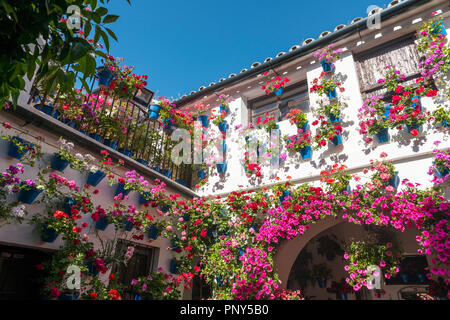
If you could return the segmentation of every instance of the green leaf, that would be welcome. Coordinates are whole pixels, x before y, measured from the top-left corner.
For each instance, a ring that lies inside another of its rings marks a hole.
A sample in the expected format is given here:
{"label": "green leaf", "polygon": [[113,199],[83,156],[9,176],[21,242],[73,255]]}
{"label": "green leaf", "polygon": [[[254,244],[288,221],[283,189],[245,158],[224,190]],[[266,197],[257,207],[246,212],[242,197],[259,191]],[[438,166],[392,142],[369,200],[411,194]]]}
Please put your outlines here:
{"label": "green leaf", "polygon": [[117,42],[118,40],[115,34],[111,29],[107,28],[105,28],[105,29],[110,36]]}
{"label": "green leaf", "polygon": [[109,51],[109,39],[107,34],[102,30],[100,30],[100,33],[103,40],[105,44],[106,50],[108,53]]}
{"label": "green leaf", "polygon": [[112,23],[116,21],[120,17],[117,15],[108,15],[104,17],[103,22],[104,23]]}
{"label": "green leaf", "polygon": [[95,44],[98,43],[99,39],[101,34],[100,33],[101,30],[99,26],[97,25],[96,24],[94,38],[94,42]]}
{"label": "green leaf", "polygon": [[99,16],[103,16],[107,14],[108,13],[108,9],[107,9],[104,7],[100,7],[94,11],[96,12],[94,13],[101,15]]}
{"label": "green leaf", "polygon": [[88,21],[87,20],[84,30],[85,38],[89,38],[88,37],[90,33],[92,28],[92,24]]}

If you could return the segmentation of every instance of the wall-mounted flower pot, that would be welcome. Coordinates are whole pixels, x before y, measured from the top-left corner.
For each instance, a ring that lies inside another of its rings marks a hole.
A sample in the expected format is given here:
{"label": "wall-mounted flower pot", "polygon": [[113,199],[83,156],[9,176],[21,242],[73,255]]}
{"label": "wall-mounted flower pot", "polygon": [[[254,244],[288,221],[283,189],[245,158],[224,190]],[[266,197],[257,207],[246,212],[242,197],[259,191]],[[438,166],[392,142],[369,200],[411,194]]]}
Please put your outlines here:
{"label": "wall-mounted flower pot", "polygon": [[102,88],[107,88],[110,84],[111,82],[114,78],[114,74],[109,69],[104,67],[100,67],[98,72],[97,75],[99,83],[99,86]]}
{"label": "wall-mounted flower pot", "polygon": [[321,64],[324,72],[328,73],[332,71],[333,71],[333,64],[330,62],[326,62],[328,61],[324,59],[324,60],[321,61]]}
{"label": "wall-mounted flower pot", "polygon": [[139,199],[139,204],[143,204],[147,202],[148,202],[150,201],[146,199],[145,195],[147,195],[148,198],[151,198],[151,192],[145,192],[144,194],[140,194]]}
{"label": "wall-mounted flower pot", "polygon": [[309,127],[309,123],[307,120],[301,127],[301,128],[304,134],[308,129]]}
{"label": "wall-mounted flower pot", "polygon": [[133,227],[133,223],[126,218],[128,217],[125,217],[124,220],[124,229],[127,231],[131,231]]}
{"label": "wall-mounted flower pot", "polygon": [[173,274],[178,274],[178,272],[177,263],[175,259],[171,259],[170,264],[170,272]]}
{"label": "wall-mounted flower pot", "polygon": [[183,215],[183,221],[186,222],[190,221],[190,216],[188,215]]}
{"label": "wall-mounted flower pot", "polygon": [[308,161],[311,160],[312,154],[312,147],[310,146],[306,146],[300,150],[300,155],[301,153],[302,158],[304,161]]}
{"label": "wall-mounted flower pot", "polygon": [[40,104],[39,105],[35,105],[35,108],[48,115],[52,115],[53,111],[53,107],[52,105]]}
{"label": "wall-mounted flower pot", "polygon": [[181,179],[177,179],[176,182],[184,186],[187,186],[187,182],[185,180]]}
{"label": "wall-mounted flower pot", "polygon": [[348,300],[348,294],[347,293],[344,293],[340,294],[340,300]]}
{"label": "wall-mounted flower pot", "polygon": [[159,105],[151,105],[149,108],[150,113],[149,118],[157,120],[159,117],[159,115],[161,108]]}
{"label": "wall-mounted flower pot", "polygon": [[95,140],[99,142],[102,142],[102,138],[103,139],[99,134],[91,133],[90,132],[89,137],[90,137]]}
{"label": "wall-mounted flower pot", "polygon": [[78,300],[79,296],[79,294],[61,294],[58,296],[58,300]]}
{"label": "wall-mounted flower pot", "polygon": [[104,139],[103,143],[104,145],[109,147],[114,150],[117,150],[118,148],[118,142],[116,141],[112,141],[109,139]]}
{"label": "wall-mounted flower pot", "polygon": [[125,184],[123,184],[119,183],[117,186],[115,193],[115,196],[119,195],[121,192],[123,196],[124,196],[128,195],[131,190],[132,189],[125,189]]}
{"label": "wall-mounted flower pot", "polygon": [[72,207],[76,204],[76,200],[72,198],[65,198],[63,202],[63,210],[67,215],[71,216]]}
{"label": "wall-mounted flower pot", "polygon": [[97,170],[95,173],[91,172],[90,172],[88,176],[87,183],[88,184],[95,187],[96,186],[106,177],[106,174],[100,170]]}
{"label": "wall-mounted flower pot", "polygon": [[69,161],[62,159],[59,154],[55,153],[53,157],[50,165],[52,169],[59,171],[61,171],[61,172],[65,170],[69,164]]}
{"label": "wall-mounted flower pot", "polygon": [[384,111],[383,118],[385,119],[389,119],[391,106],[384,106],[383,109],[384,107]]}
{"label": "wall-mounted flower pot", "polygon": [[347,185],[345,189],[346,192],[351,193],[352,191],[350,185]]}
{"label": "wall-mounted flower pot", "polygon": [[32,204],[39,195],[43,190],[38,189],[34,186],[32,187],[28,187],[31,189],[27,190],[21,190],[18,197],[18,201],[27,204]]}
{"label": "wall-mounted flower pot", "polygon": [[379,131],[379,132],[375,134],[375,136],[377,139],[379,143],[385,143],[389,141],[389,137],[388,128],[384,128]]}
{"label": "wall-mounted flower pot", "polygon": [[432,24],[432,28],[431,33],[434,35],[439,36],[443,36],[447,35],[447,33],[445,28],[441,19],[440,19]]}
{"label": "wall-mounted flower pot", "polygon": [[336,100],[337,98],[337,93],[336,88],[332,90],[330,88],[328,92],[328,97],[330,101]]}
{"label": "wall-mounted flower pot", "polygon": [[149,226],[148,232],[147,234],[149,239],[151,239],[156,240],[158,237],[159,230],[158,229],[156,226],[151,226],[150,228]]}
{"label": "wall-mounted flower pot", "polygon": [[53,118],[58,119],[61,114],[58,110],[55,109],[53,114]]}
{"label": "wall-mounted flower pot", "polygon": [[47,224],[43,224],[43,229],[41,235],[41,240],[45,242],[52,243],[56,240],[59,235],[53,228],[49,228],[48,229]]}
{"label": "wall-mounted flower pot", "polygon": [[335,136],[332,141],[332,142],[335,146],[339,146],[342,145],[342,138],[340,134],[336,136]]}
{"label": "wall-mounted flower pot", "polygon": [[283,88],[279,88],[279,89],[275,91],[275,95],[278,96],[282,95],[284,91]]}
{"label": "wall-mounted flower pot", "polygon": [[288,190],[284,190],[282,196],[279,197],[280,202],[283,203],[286,199],[286,198],[290,196],[290,191]]}
{"label": "wall-mounted flower pot", "polygon": [[167,169],[163,169],[162,172],[163,175],[169,178],[173,177],[172,176],[173,171],[172,173],[172,171]]}
{"label": "wall-mounted flower pot", "polygon": [[172,248],[172,251],[179,251],[180,249],[180,247],[175,243],[180,239],[176,238],[175,239],[171,239],[170,243]]}
{"label": "wall-mounted flower pot", "polygon": [[421,97],[419,96],[415,96],[410,99],[413,101],[416,99],[419,101],[417,102],[418,103],[414,102],[413,102],[411,107],[414,111],[418,105],[420,111],[422,111]]}
{"label": "wall-mounted flower pot", "polygon": [[148,166],[148,161],[141,159],[136,159],[136,161],[144,165],[144,166]]}
{"label": "wall-mounted flower pot", "polygon": [[95,266],[94,262],[93,261],[89,261],[87,264],[88,269],[91,274],[91,275],[96,276],[97,276],[99,272]]}
{"label": "wall-mounted flower pot", "polygon": [[174,124],[172,119],[166,119],[165,121],[164,119],[163,129],[167,131],[173,131],[175,128]]}
{"label": "wall-mounted flower pot", "polygon": [[400,276],[402,280],[404,283],[408,283],[409,279],[409,278],[408,274],[402,273],[400,273]]}
{"label": "wall-mounted flower pot", "polygon": [[332,113],[329,114],[329,119],[331,123],[336,123],[341,121],[340,118],[341,111],[339,111],[337,115],[335,115]]}
{"label": "wall-mounted flower pot", "polygon": [[219,174],[224,174],[226,172],[227,168],[227,164],[225,163],[221,164],[217,164],[217,170]]}
{"label": "wall-mounted flower pot", "polygon": [[209,116],[207,115],[202,115],[198,117],[198,119],[202,124],[202,126],[206,128],[207,127],[209,126]]}
{"label": "wall-mounted flower pot", "polygon": [[171,206],[165,205],[167,206],[160,206],[160,210],[164,213],[167,213],[169,211],[170,207]]}
{"label": "wall-mounted flower pot", "polygon": [[157,167],[153,167],[152,169],[157,172],[162,173],[162,170],[161,169]]}
{"label": "wall-mounted flower pot", "polygon": [[129,157],[132,157],[133,153],[130,149],[124,148],[119,148],[118,151],[123,154]]}
{"label": "wall-mounted flower pot", "polygon": [[[28,151],[28,149],[27,148],[20,151],[18,146],[11,141],[10,141],[8,153],[8,156],[18,159],[21,159]],[[17,140],[17,142],[23,144],[27,144],[31,149],[33,146],[33,144],[29,144],[27,141],[22,139],[22,138],[15,136],[14,136],[11,138]]]}
{"label": "wall-mounted flower pot", "polygon": [[319,279],[317,279],[317,281],[320,289],[321,288],[326,288],[327,284],[327,280]]}
{"label": "wall-mounted flower pot", "polygon": [[436,166],[435,171],[440,178],[445,178],[446,175],[449,174],[449,170],[448,166],[446,169],[438,169]]}
{"label": "wall-mounted flower pot", "polygon": [[219,106],[220,112],[226,111],[225,112],[225,114],[228,114],[229,112],[229,106],[225,106],[225,107],[222,105]]}
{"label": "wall-mounted flower pot", "polygon": [[96,229],[104,231],[107,227],[109,224],[108,220],[106,216],[101,216],[97,222],[96,221],[95,227]]}
{"label": "wall-mounted flower pot", "polygon": [[243,248],[239,246],[238,249],[241,257],[245,252]]}
{"label": "wall-mounted flower pot", "polygon": [[206,171],[203,169],[199,170],[198,169],[197,176],[197,177],[203,180],[204,178],[205,180],[206,175]]}
{"label": "wall-mounted flower pot", "polygon": [[391,177],[389,180],[389,185],[393,187],[393,188],[397,188],[399,184],[400,180],[398,175],[398,171],[396,171],[394,177]]}
{"label": "wall-mounted flower pot", "polygon": [[133,300],[142,300],[142,297],[141,296],[136,294],[135,296],[134,294]]}
{"label": "wall-mounted flower pot", "polygon": [[226,120],[223,122],[218,124],[220,125],[218,126],[220,131],[223,133],[227,132],[228,127],[229,127],[227,122]]}
{"label": "wall-mounted flower pot", "polygon": [[419,132],[421,131],[422,127],[422,126],[416,123],[411,124],[413,125],[406,125],[407,130],[411,135],[411,130],[415,129],[416,130]]}
{"label": "wall-mounted flower pot", "polygon": [[419,274],[416,274],[417,278],[420,283],[424,283],[425,281],[425,274],[421,273],[417,273]]}

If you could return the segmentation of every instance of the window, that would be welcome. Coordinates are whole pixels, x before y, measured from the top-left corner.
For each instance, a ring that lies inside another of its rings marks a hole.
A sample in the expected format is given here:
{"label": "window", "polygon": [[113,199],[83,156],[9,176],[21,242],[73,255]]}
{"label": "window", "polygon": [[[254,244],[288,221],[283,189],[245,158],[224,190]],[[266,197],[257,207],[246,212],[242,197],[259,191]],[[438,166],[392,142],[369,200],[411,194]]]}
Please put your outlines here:
{"label": "window", "polygon": [[414,33],[401,38],[393,40],[355,56],[355,62],[362,94],[364,100],[370,96],[375,95],[383,95],[386,91],[377,81],[383,77],[385,66],[390,65],[395,65],[397,69],[401,71],[407,78],[405,82],[407,85],[415,83],[414,79],[420,76],[421,71],[418,66],[420,59],[419,53],[416,49]]}
{"label": "window", "polygon": [[128,262],[127,266],[115,264],[112,273],[119,275],[119,281],[127,288],[124,292],[124,299],[131,299],[133,296],[131,285],[131,281],[140,277],[149,275],[150,272],[155,272],[158,264],[159,248],[140,246],[124,240],[120,240],[117,244],[117,250],[125,252],[128,246],[134,246],[134,252],[132,257]]}
{"label": "window", "polygon": [[283,121],[291,109],[297,108],[305,112],[309,112],[309,96],[306,81],[304,81],[292,88],[285,88],[285,92],[281,98],[281,100],[277,100],[277,97],[270,97],[264,96],[249,102],[250,116],[252,123],[256,123],[256,119],[260,116],[263,120],[268,112],[269,116],[275,115],[277,122]]}
{"label": "window", "polygon": [[400,270],[398,274],[394,277],[390,279],[385,279],[386,285],[426,285],[430,283],[430,280],[424,275],[429,272],[425,270],[428,266],[427,260],[425,256],[417,255],[410,255],[404,257],[401,262],[400,266]]}

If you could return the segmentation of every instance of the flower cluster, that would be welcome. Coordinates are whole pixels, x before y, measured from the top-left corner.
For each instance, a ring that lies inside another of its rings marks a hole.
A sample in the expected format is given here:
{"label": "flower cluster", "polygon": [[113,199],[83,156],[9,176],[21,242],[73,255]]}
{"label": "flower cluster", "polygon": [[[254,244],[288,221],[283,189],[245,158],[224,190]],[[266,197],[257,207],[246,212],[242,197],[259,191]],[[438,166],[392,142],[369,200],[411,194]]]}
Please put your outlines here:
{"label": "flower cluster", "polygon": [[265,91],[266,95],[268,95],[281,89],[288,83],[290,82],[290,79],[287,77],[282,78],[281,76],[270,77],[268,76],[268,72],[264,72],[264,76],[267,76],[267,80],[266,83],[261,86],[261,89]]}

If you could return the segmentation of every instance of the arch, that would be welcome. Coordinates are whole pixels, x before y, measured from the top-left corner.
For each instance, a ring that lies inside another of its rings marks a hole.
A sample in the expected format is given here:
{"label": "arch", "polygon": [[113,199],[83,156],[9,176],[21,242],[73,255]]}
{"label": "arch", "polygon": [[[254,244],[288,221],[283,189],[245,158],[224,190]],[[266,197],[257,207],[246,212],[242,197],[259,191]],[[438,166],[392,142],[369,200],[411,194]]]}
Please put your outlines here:
{"label": "arch", "polygon": [[300,235],[293,239],[283,241],[278,249],[274,259],[274,265],[279,277],[282,282],[280,286],[286,288],[290,272],[295,261],[302,250],[308,243],[312,239],[317,235],[324,231],[341,223],[346,222],[346,220],[339,218],[328,217],[322,220],[321,220],[314,224],[310,225],[310,229],[306,231],[303,235]]}

